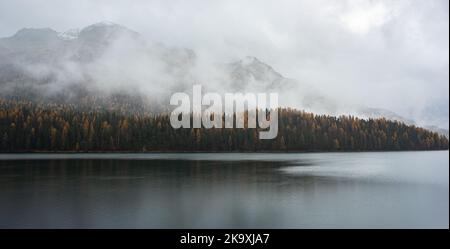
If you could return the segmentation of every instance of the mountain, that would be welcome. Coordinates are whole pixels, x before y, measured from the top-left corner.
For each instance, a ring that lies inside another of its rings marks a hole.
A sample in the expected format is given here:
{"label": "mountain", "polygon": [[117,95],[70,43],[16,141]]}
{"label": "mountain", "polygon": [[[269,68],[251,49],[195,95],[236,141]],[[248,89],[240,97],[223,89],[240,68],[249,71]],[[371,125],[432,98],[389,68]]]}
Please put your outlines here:
{"label": "mountain", "polygon": [[247,56],[241,60],[231,63],[227,64],[227,69],[230,76],[230,80],[233,89],[239,90],[243,90],[247,88],[252,85],[260,86],[263,85],[267,89],[279,89],[286,86],[282,82],[286,80],[281,74],[277,72],[270,66],[262,62],[255,57]]}
{"label": "mountain", "polygon": [[387,119],[399,121],[409,125],[414,125],[415,123],[412,119],[408,119],[396,113],[386,109],[378,108],[363,107],[357,110],[358,117],[359,116],[365,118],[378,118],[383,117]]}
{"label": "mountain", "polygon": [[51,97],[62,94],[69,94],[77,103],[77,91],[82,97],[90,92],[94,95],[108,95],[118,93],[139,94],[163,101],[173,91],[189,91],[193,84],[204,83],[208,89],[215,89],[219,86],[226,92],[280,90],[292,88],[296,83],[285,78],[271,67],[254,57],[248,57],[232,63],[210,63],[211,72],[199,67],[195,52],[189,49],[172,47],[146,40],[138,33],[118,24],[103,22],[90,25],[81,29],[73,29],[63,32],[57,32],[51,29],[24,29],[9,37],[0,39],[0,74],[0,84],[3,95],[23,96],[31,98]]}
{"label": "mountain", "polygon": [[103,22],[88,26],[80,30],[74,29],[59,33],[51,29],[22,29],[12,36],[0,39],[0,85],[2,89],[1,95],[25,97],[30,99],[53,97],[60,95],[67,95],[76,103],[79,97],[83,97],[87,94],[98,96],[124,93],[138,96],[141,92],[141,87],[158,95],[157,85],[166,87],[175,84],[183,78],[187,78],[186,74],[195,57],[193,51],[187,49],[167,47],[163,45],[146,41],[136,32],[117,24]]}
{"label": "mountain", "polygon": [[[388,110],[363,106],[343,106],[340,102],[318,90],[312,85],[285,77],[269,65],[255,57],[249,56],[236,61],[227,63],[221,62],[201,61],[191,49],[170,47],[163,44],[146,40],[137,32],[115,23],[101,22],[79,29],[72,29],[60,32],[47,28],[40,29],[26,28],[20,30],[12,36],[0,39],[0,96],[22,98],[33,100],[65,102],[89,105],[94,97],[98,103],[105,103],[110,106],[111,99],[119,106],[132,106],[131,110],[139,106],[150,106],[157,111],[167,109],[169,95],[176,91],[190,92],[193,84],[203,84],[206,89],[221,92],[278,92],[284,97],[280,99],[280,106],[293,107],[314,112],[334,115],[351,114],[366,118],[376,118],[383,117],[404,122],[408,124],[417,124],[416,120],[404,117]],[[442,128],[431,122],[434,129],[442,132]],[[432,120],[443,115],[434,115],[424,120]]]}

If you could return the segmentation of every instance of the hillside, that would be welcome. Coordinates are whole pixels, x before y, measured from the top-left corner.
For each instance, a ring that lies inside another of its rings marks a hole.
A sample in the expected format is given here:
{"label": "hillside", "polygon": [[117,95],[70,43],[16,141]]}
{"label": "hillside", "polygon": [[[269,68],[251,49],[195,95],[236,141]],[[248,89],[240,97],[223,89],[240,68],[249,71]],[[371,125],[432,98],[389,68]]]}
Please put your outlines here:
{"label": "hillside", "polygon": [[51,104],[36,104],[32,102],[0,100],[0,133],[1,137],[0,152],[67,151],[73,152],[128,151],[140,152],[145,151],[299,151],[387,151],[410,150],[447,150],[449,143],[445,137],[421,128],[383,119],[364,120],[349,116],[336,117],[320,115],[289,109],[279,109],[279,130],[277,138],[272,140],[258,140],[258,129],[173,129],[170,124],[167,114],[131,113],[118,110],[110,110],[92,107],[83,111],[71,105]]}
{"label": "hillside", "polygon": [[160,112],[166,110],[169,96],[176,91],[188,91],[195,84],[202,84],[206,90],[213,90],[217,92],[263,92],[276,91],[282,95],[280,106],[307,110],[311,112],[338,116],[342,114],[351,114],[363,118],[385,118],[404,122],[411,125],[419,123],[443,134],[447,134],[448,114],[448,104],[434,108],[424,107],[419,120],[409,116],[400,115],[390,110],[358,104],[349,105],[331,93],[326,94],[316,89],[315,82],[303,82],[283,75],[265,62],[253,56],[238,58],[233,61],[222,61],[211,58],[206,59],[198,55],[191,49],[170,46],[148,39],[137,32],[118,24],[107,22],[100,22],[81,28],[58,32],[49,28],[24,28],[9,37],[0,38],[0,97],[21,99],[47,103],[83,105],[85,98],[94,98],[99,102],[113,102],[125,106],[135,105],[131,109],[149,109]]}

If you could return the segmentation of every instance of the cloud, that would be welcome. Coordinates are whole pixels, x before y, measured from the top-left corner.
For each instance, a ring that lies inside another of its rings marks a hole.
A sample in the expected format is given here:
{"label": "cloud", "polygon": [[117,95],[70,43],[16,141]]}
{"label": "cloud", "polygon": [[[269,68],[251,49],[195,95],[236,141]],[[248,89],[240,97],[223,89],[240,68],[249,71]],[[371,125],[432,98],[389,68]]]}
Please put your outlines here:
{"label": "cloud", "polygon": [[429,106],[439,106],[448,123],[449,59],[449,8],[447,0],[402,0],[398,1],[356,0],[335,1],[331,0],[306,1],[290,0],[256,0],[242,1],[234,0],[212,1],[190,0],[119,1],[95,0],[60,1],[56,0],[34,1],[18,0],[14,1],[0,0],[0,36],[9,36],[22,27],[50,27],[60,31],[84,26],[103,20],[113,21],[137,31],[149,39],[173,46],[180,46],[194,49],[199,57],[207,57],[218,62],[231,61],[250,55],[255,56],[272,66],[283,75],[312,85],[344,102],[350,102],[386,108],[407,116],[418,115]]}
{"label": "cloud", "polygon": [[363,2],[363,4],[360,2],[355,2],[359,4],[353,3],[349,10],[341,14],[340,17],[341,20],[347,28],[351,31],[362,35],[366,35],[370,31],[375,28],[381,27],[383,25],[389,20],[391,14],[383,3],[384,2]]}

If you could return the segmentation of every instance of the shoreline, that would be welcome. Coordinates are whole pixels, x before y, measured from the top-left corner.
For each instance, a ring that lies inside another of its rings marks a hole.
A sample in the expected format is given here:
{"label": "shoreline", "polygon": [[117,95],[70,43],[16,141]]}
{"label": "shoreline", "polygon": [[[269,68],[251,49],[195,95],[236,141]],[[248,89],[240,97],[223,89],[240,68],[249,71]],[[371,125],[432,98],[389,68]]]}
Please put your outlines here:
{"label": "shoreline", "polygon": [[444,151],[450,151],[447,149],[438,149],[434,150],[366,150],[344,151],[332,151],[334,150],[327,151],[313,150],[293,151],[166,151],[168,150],[160,151],[26,151],[4,152],[0,152],[0,155],[39,154],[169,154],[173,153],[182,154],[240,154],[238,153],[247,154],[290,154],[313,153],[357,153],[380,152],[421,152]]}

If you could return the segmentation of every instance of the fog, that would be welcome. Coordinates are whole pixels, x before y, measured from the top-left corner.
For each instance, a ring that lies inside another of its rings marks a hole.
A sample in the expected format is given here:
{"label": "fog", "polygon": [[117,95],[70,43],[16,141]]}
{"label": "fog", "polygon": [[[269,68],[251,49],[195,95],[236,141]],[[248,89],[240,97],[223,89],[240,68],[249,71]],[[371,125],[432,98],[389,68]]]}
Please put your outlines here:
{"label": "fog", "polygon": [[[391,1],[358,0],[352,1],[299,1],[295,0],[267,1],[239,1],[235,0],[219,1],[113,1],[59,1],[55,0],[35,1],[18,0],[14,1],[0,0],[0,37],[9,37],[24,27],[42,28],[47,27],[60,31],[82,27],[105,20],[117,23],[138,32],[148,41],[159,42],[168,46],[192,49],[199,60],[192,72],[197,81],[213,83],[212,88],[221,87],[225,78],[210,65],[235,61],[251,55],[268,64],[284,76],[314,87],[327,96],[331,96],[343,105],[354,104],[388,109],[424,124],[433,124],[448,128],[449,54],[449,11],[448,0],[423,1],[419,0]],[[99,64],[85,66],[94,74],[99,85],[104,84],[106,89],[125,81],[145,92],[154,92],[158,90],[150,82],[169,90],[177,80],[162,73],[164,66],[137,51],[131,53],[122,51],[129,43],[120,40]],[[63,70],[73,77],[81,77],[79,67],[66,63]],[[434,117],[439,116],[441,120],[428,120],[427,112]],[[177,72],[187,77],[193,76]],[[134,63],[122,63],[130,60]],[[62,78],[69,77],[63,73]]]}

